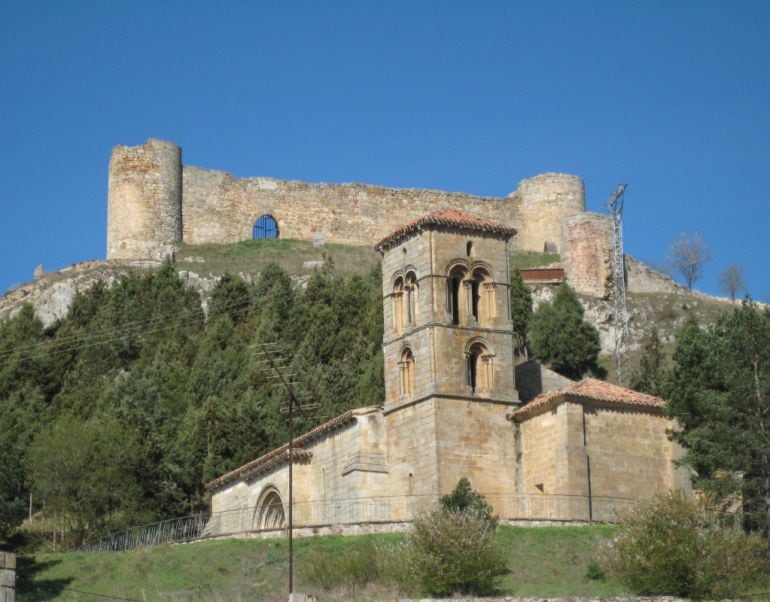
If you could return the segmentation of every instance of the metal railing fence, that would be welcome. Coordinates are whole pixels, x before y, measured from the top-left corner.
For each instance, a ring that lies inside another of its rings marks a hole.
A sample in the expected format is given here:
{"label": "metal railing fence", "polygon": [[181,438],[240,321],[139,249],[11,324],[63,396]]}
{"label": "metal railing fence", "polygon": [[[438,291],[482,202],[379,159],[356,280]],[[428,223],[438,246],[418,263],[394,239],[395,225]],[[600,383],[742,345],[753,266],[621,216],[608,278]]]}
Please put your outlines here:
{"label": "metal railing fence", "polygon": [[[273,504],[268,507],[249,506],[212,513],[201,513],[134,527],[112,534],[80,548],[81,552],[122,551],[163,544],[181,543],[212,537],[281,532],[285,529],[285,521],[276,523],[276,516],[288,517],[288,505],[283,503],[277,510]],[[411,522],[419,512],[428,511],[438,503],[440,495],[413,495],[339,499],[331,501],[295,501],[293,505],[294,529],[318,528],[336,526]],[[637,502],[631,499],[596,496],[535,494],[492,495],[485,496],[497,516],[504,521],[559,522],[616,522],[619,512],[633,506]]]}

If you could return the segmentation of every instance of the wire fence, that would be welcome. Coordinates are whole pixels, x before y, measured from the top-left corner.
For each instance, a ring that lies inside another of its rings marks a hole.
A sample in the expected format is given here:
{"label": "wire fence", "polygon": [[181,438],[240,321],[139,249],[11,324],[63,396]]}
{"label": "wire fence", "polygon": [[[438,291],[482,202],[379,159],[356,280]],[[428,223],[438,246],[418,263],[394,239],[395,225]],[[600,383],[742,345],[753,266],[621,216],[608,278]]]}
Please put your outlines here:
{"label": "wire fence", "polygon": [[[286,531],[288,505],[273,502],[259,506],[249,506],[211,513],[201,513],[134,527],[110,535],[80,548],[80,552],[123,551],[164,544],[181,543],[207,538],[244,535],[275,535]],[[320,529],[326,527],[338,527],[408,523],[421,512],[428,511],[438,503],[439,495],[412,495],[338,499],[331,501],[295,501],[292,508],[294,529]],[[636,504],[635,500],[617,497],[539,494],[493,495],[485,496],[497,515],[502,521],[543,522],[616,522],[621,512]]]}

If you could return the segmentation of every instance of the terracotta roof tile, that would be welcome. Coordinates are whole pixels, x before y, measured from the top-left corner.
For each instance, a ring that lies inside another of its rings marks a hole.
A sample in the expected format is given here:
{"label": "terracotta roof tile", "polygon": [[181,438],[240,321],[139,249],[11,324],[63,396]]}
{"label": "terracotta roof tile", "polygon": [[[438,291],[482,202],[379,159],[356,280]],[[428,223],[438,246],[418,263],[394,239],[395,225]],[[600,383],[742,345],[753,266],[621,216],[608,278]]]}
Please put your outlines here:
{"label": "terracotta roof tile", "polygon": [[599,401],[624,407],[640,407],[662,409],[667,405],[663,399],[593,378],[587,378],[578,382],[540,395],[521,408],[517,410],[511,415],[513,419],[519,421],[524,420],[540,411],[553,406],[569,398],[574,398]]}
{"label": "terracotta roof tile", "polygon": [[376,244],[375,249],[382,252],[402,238],[411,232],[426,227],[445,227],[458,228],[464,230],[489,232],[509,238],[516,234],[516,230],[512,227],[494,221],[483,219],[477,216],[459,211],[446,209],[434,212],[419,218],[408,223],[391,233]]}

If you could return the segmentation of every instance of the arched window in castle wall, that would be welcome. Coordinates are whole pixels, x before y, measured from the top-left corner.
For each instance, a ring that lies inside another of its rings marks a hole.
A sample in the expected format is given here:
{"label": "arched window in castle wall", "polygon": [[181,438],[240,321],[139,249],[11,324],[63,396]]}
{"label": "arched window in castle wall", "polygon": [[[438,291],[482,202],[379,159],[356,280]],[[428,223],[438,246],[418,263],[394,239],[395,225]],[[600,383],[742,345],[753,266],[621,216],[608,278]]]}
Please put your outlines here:
{"label": "arched window in castle wall", "polygon": [[277,489],[270,487],[261,494],[257,507],[254,523],[254,529],[280,529],[284,527],[285,519],[283,504]]}
{"label": "arched window in castle wall", "polygon": [[392,298],[392,305],[393,327],[397,334],[402,334],[404,327],[404,282],[403,278],[399,276],[394,283]]}
{"label": "arched window in castle wall", "polygon": [[253,227],[253,239],[274,239],[279,237],[278,225],[275,219],[269,214],[264,214],[258,218]]}
{"label": "arched window in castle wall", "polygon": [[415,272],[411,271],[406,274],[404,286],[406,299],[405,298],[404,308],[406,312],[405,321],[410,326],[414,325],[416,321],[416,317],[418,298],[418,289],[417,278]]}
{"label": "arched window in castle wall", "polygon": [[491,391],[494,387],[493,378],[493,357],[483,343],[477,342],[471,345],[466,355],[466,383],[470,386],[472,393]]}
{"label": "arched window in castle wall", "polygon": [[413,352],[410,348],[406,348],[402,353],[400,362],[399,363],[401,387],[401,395],[410,395],[414,393],[416,385],[415,361]]}

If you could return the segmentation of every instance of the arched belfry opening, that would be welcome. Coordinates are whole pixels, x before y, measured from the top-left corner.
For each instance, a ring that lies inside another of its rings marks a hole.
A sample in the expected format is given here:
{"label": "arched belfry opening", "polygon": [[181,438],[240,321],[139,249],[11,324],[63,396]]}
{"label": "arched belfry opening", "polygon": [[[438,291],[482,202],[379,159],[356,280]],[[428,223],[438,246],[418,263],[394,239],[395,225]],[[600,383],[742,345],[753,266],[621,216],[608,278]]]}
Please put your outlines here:
{"label": "arched belfry opening", "polygon": [[279,231],[277,222],[274,217],[268,214],[264,214],[257,219],[253,226],[253,232],[252,230],[253,239],[275,239],[279,237]]}
{"label": "arched belfry opening", "polygon": [[278,491],[273,487],[268,487],[262,493],[255,512],[254,523],[254,528],[259,530],[268,529],[280,529],[285,527],[285,520],[284,507]]}

